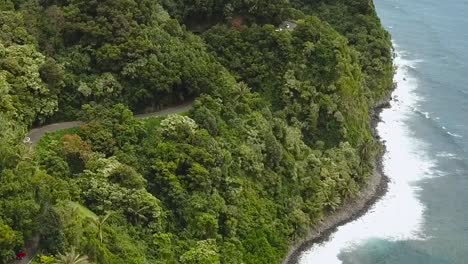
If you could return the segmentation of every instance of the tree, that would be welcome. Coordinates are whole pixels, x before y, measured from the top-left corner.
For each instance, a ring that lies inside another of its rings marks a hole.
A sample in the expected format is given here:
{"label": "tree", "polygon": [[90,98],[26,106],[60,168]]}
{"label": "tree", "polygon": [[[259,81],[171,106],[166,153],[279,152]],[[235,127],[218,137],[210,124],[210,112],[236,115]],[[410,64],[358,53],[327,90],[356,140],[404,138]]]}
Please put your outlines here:
{"label": "tree", "polygon": [[109,178],[111,182],[116,183],[122,186],[123,187],[130,189],[143,189],[147,186],[147,182],[144,177],[140,174],[133,168],[127,165],[122,164],[118,166],[110,173]]}
{"label": "tree", "polygon": [[282,146],[276,139],[272,133],[268,133],[265,137],[266,155],[266,163],[269,167],[274,169],[278,167],[279,166],[282,159],[283,152],[283,148]]}
{"label": "tree", "polygon": [[[40,77],[40,70],[45,62],[45,57],[35,49],[34,45],[18,45],[14,44],[6,47],[0,40],[0,84],[3,86],[0,90],[3,94],[8,94],[12,99],[10,109],[13,108],[17,119],[28,125],[37,119],[43,121],[57,110],[57,97],[49,88]],[[7,102],[6,106],[10,105]]]}
{"label": "tree", "polygon": [[162,134],[165,138],[175,140],[179,140],[183,139],[184,140],[193,136],[198,126],[194,120],[189,117],[175,114],[171,115],[162,121],[160,125]]}
{"label": "tree", "polygon": [[73,174],[81,173],[84,169],[86,163],[90,157],[92,153],[91,146],[87,143],[83,141],[79,135],[71,135],[67,134],[62,137],[63,149],[62,147],[63,154]]}
{"label": "tree", "polygon": [[16,231],[14,231],[11,227],[7,225],[2,222],[1,217],[0,220],[0,263],[6,263],[13,258],[13,257],[15,253],[13,249],[21,245],[22,241],[22,238],[20,233]]}
{"label": "tree", "polygon": [[108,219],[112,214],[111,212],[107,212],[106,215],[98,217],[99,218],[93,218],[92,221],[94,225],[98,228],[98,236],[100,240],[101,243],[103,243],[103,227],[106,222]]}
{"label": "tree", "polygon": [[219,255],[217,252],[217,248],[216,244],[214,240],[204,240],[196,242],[195,246],[186,252],[180,257],[180,262],[188,264],[220,264],[220,259]]}

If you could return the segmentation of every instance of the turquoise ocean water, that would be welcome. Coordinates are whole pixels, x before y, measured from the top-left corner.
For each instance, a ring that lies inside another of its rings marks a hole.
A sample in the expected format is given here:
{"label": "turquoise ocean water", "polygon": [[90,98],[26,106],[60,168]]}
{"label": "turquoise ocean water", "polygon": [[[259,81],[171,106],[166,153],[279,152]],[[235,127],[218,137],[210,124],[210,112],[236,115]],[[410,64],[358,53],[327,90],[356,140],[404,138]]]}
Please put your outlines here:
{"label": "turquoise ocean water", "polygon": [[366,215],[339,228],[329,241],[314,246],[303,253],[298,263],[304,264],[333,263],[356,264],[449,264],[468,264],[468,0],[375,0],[378,13],[384,25],[392,35],[397,56],[395,63],[398,68],[394,81],[398,84],[391,107],[382,113],[383,122],[378,126],[379,133],[386,142],[388,151],[384,158],[384,170],[391,180],[387,195],[373,206]]}

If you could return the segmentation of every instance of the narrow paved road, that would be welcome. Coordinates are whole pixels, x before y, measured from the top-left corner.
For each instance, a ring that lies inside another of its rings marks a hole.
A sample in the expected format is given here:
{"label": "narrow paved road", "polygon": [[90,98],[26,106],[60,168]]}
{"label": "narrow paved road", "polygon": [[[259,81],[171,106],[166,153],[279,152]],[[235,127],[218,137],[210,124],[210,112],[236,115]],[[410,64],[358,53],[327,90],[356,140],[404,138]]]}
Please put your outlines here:
{"label": "narrow paved road", "polygon": [[[32,129],[26,136],[30,138],[30,142],[33,146],[47,133],[54,132],[60,130],[77,127],[83,123],[79,121],[73,121],[71,122],[66,122],[56,123],[36,128]],[[135,115],[136,119],[142,119],[152,117],[164,116],[167,115],[181,113],[189,111],[192,107],[193,102],[191,101],[176,106],[167,108],[162,110],[150,113],[145,114]]]}

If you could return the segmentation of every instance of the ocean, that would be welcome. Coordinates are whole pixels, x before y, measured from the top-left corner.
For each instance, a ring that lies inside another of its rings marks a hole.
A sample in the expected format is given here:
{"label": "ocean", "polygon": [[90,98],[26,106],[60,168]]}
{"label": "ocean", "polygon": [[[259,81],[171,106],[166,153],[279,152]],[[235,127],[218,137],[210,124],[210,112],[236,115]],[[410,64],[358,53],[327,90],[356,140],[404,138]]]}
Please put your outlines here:
{"label": "ocean", "polygon": [[378,126],[378,132],[388,147],[383,162],[385,174],[390,178],[388,193],[363,216],[341,227],[325,242],[315,245],[302,253],[299,264],[384,264],[468,264],[468,258],[468,0],[375,0],[377,11],[385,27],[392,35],[396,55],[395,64],[398,68],[395,77],[397,87],[393,95],[392,107],[381,112],[382,121]]}

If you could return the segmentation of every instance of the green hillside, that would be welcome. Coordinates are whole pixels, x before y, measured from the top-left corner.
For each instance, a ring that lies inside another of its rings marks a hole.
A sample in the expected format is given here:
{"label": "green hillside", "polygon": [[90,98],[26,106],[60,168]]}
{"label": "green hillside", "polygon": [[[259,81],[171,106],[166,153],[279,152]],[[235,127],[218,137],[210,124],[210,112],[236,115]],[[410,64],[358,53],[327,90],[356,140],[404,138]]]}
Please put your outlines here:
{"label": "green hillside", "polygon": [[[0,0],[0,263],[8,263],[35,236],[41,237],[35,263],[55,263],[63,254],[78,253],[87,257],[90,263],[109,263],[208,264],[223,263],[268,264],[281,262],[293,242],[306,236],[323,217],[357,195],[372,174],[380,147],[372,136],[370,109],[391,91],[393,72],[390,36],[382,27],[371,1],[363,0],[273,0],[202,0]],[[47,135],[35,148],[22,143],[27,131],[37,125],[81,119],[83,126]],[[148,112],[194,100],[190,113],[144,120],[136,119],[134,113]]]}

